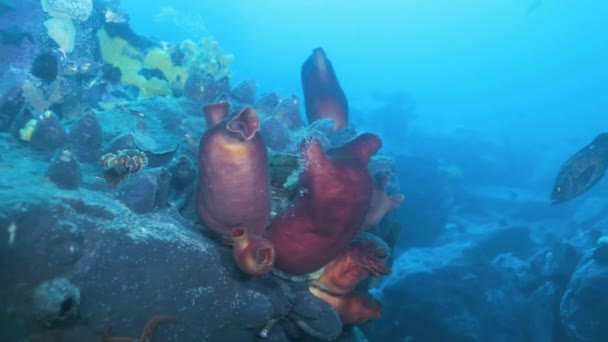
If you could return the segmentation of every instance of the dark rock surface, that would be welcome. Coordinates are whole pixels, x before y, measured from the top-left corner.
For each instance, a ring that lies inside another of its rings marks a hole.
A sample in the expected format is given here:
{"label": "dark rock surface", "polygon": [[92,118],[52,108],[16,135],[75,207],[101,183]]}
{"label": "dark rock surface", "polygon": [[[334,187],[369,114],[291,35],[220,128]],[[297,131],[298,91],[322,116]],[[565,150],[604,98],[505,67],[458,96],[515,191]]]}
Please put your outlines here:
{"label": "dark rock surface", "polygon": [[[176,323],[167,323],[157,328],[155,339],[161,341],[257,341],[259,333],[271,319],[279,319],[268,331],[268,341],[307,340],[313,337],[336,338],[343,329],[333,308],[310,294],[306,284],[284,279],[273,274],[252,278],[247,277],[235,268],[229,247],[221,245],[207,236],[200,226],[185,220],[173,206],[158,206],[159,169],[147,169],[131,176],[116,189],[109,188],[91,172],[91,165],[86,165],[82,187],[72,190],[60,190],[41,170],[49,162],[26,147],[12,144],[8,134],[2,138],[12,146],[3,154],[8,160],[24,155],[18,164],[1,162],[0,199],[0,300],[5,309],[0,314],[0,341],[18,341],[28,338],[39,341],[100,341],[107,327],[112,327],[113,336],[138,336],[145,323],[154,315],[169,315],[176,319]],[[129,202],[138,196],[124,195],[136,184],[142,180],[153,180],[152,203]]]}
{"label": "dark rock surface", "polygon": [[608,300],[608,262],[607,257],[608,245],[603,241],[583,259],[569,281],[568,287],[561,301],[560,308],[560,318],[569,341],[603,341],[608,335]]}
{"label": "dark rock surface", "polygon": [[456,239],[433,247],[409,249],[395,261],[392,275],[384,281],[376,292],[385,302],[383,319],[363,327],[367,335],[379,340],[396,341],[408,340],[421,341],[604,341],[600,336],[606,336],[604,316],[598,313],[607,310],[604,306],[606,267],[590,257],[582,261],[574,275],[570,277],[581,257],[581,250],[589,249],[590,245],[565,242],[547,248],[533,239],[528,228],[518,226],[467,234],[467,239]]}

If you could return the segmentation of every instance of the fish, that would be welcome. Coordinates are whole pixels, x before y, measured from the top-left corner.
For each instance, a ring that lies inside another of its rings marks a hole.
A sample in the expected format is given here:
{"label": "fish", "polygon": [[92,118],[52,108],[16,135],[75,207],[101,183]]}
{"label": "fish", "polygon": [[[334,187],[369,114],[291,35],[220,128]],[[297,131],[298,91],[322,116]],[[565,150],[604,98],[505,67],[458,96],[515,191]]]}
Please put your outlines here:
{"label": "fish", "polygon": [[593,187],[603,178],[608,166],[608,133],[601,133],[590,143],[576,153],[563,164],[556,178],[551,194],[551,200],[552,204],[561,203],[572,199],[584,193]]}

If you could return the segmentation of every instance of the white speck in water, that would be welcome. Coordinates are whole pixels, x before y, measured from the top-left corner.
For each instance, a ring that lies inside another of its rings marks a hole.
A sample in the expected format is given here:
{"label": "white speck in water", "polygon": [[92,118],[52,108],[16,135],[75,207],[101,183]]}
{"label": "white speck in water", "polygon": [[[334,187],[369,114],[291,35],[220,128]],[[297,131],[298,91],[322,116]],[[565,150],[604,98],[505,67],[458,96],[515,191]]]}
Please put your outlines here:
{"label": "white speck in water", "polygon": [[15,222],[11,222],[7,230],[9,235],[8,245],[12,245],[14,242],[17,230],[17,224],[16,226]]}

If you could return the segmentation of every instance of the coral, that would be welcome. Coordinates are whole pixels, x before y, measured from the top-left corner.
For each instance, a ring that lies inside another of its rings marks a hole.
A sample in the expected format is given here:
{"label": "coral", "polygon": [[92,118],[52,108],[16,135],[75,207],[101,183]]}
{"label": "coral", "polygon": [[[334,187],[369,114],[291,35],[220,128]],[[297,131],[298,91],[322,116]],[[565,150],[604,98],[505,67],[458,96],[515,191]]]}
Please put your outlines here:
{"label": "coral", "polygon": [[367,229],[379,223],[385,215],[388,212],[400,206],[404,198],[403,194],[399,193],[395,194],[388,194],[386,188],[390,181],[391,177],[391,173],[386,171],[375,174],[375,184],[373,192],[372,203],[361,230]]}
{"label": "coral", "polygon": [[43,113],[53,105],[60,102],[63,98],[63,93],[60,81],[57,80],[47,85],[45,84],[37,84],[29,80],[25,80],[22,86],[22,94],[27,104],[31,107],[38,113]]}
{"label": "coral", "polygon": [[309,123],[324,118],[330,118],[334,119],[334,130],[338,130],[348,125],[348,102],[335,74],[333,67],[322,48],[316,48],[311,55],[302,66],[301,75],[306,111]]}
{"label": "coral", "polygon": [[109,153],[102,156],[98,163],[106,168],[102,174],[102,177],[107,181],[109,185],[114,186],[118,185],[123,180],[131,174],[136,172],[146,166],[148,162],[148,160],[144,152],[135,149],[131,150],[120,150],[115,154]]}
{"label": "coral", "polygon": [[280,102],[271,115],[282,118],[285,123],[289,129],[293,130],[301,128],[303,124],[300,111],[299,100],[297,96],[293,95],[280,101]]}
{"label": "coral", "polygon": [[213,101],[222,94],[226,93],[230,90],[229,81],[227,77],[217,80],[211,75],[194,74],[188,78],[185,84],[183,94],[190,99],[202,103],[207,103]]}
{"label": "coral", "polygon": [[268,240],[258,237],[249,235],[246,229],[240,228],[235,228],[232,230],[233,244],[233,258],[237,264],[238,267],[246,273],[252,275],[260,275],[269,272],[273,267],[275,259],[273,246]]}
{"label": "coral", "polygon": [[245,80],[236,85],[231,91],[230,96],[231,100],[238,103],[251,105],[254,102],[257,89],[257,85],[255,81],[251,80]]}
{"label": "coral", "polygon": [[191,42],[180,45],[180,48],[184,49],[184,54],[191,57],[184,59],[184,64],[188,67],[190,76],[200,72],[211,75],[217,80],[227,77],[230,78],[231,76],[230,66],[234,59],[233,55],[225,54],[216,40],[210,37],[204,37],[198,45]]}
{"label": "coral", "polygon": [[380,239],[370,234],[363,234],[352,242],[349,248],[343,252],[326,265],[321,273],[313,282],[314,286],[333,294],[342,295],[352,292],[360,283],[371,275],[378,276],[390,274],[390,269],[386,266],[390,257],[390,249],[386,243]]}
{"label": "coral", "polygon": [[[29,136],[30,145],[35,149],[43,151],[52,151],[64,145],[67,141],[67,134],[58,117],[52,111],[47,111],[42,115],[39,118],[35,123]],[[20,131],[22,138],[29,134],[28,130],[31,126],[31,121],[26,125],[27,129],[24,131]]]}
{"label": "coral", "polygon": [[[234,244],[234,229],[238,228],[246,231],[250,238],[260,238],[265,235],[267,225],[270,218],[270,185],[267,150],[258,132],[260,124],[256,113],[250,106],[235,115],[228,117],[229,103],[223,102],[205,105],[204,110],[208,128],[201,138],[199,149],[199,177],[196,192],[196,205],[199,216],[207,228],[215,234],[218,239],[227,244]],[[240,255],[241,258],[249,258],[249,260],[259,260],[257,255],[250,256]],[[252,273],[249,267],[242,267],[243,271]],[[257,254],[259,250],[255,248],[247,251]],[[236,259],[237,265],[243,266],[242,260]],[[262,247],[266,250],[273,247]]]}
{"label": "coral", "polygon": [[94,113],[86,113],[75,121],[70,127],[69,136],[69,140],[74,147],[74,151],[81,160],[86,161],[93,161],[98,159],[101,153],[101,147],[104,135],[102,126],[97,117]]}
{"label": "coral", "polygon": [[142,53],[136,48],[130,45],[128,41],[119,37],[110,37],[104,28],[97,31],[97,36],[99,43],[101,55],[104,61],[120,69],[121,75],[121,81],[126,84],[134,85],[138,87],[146,81],[145,77],[138,74],[142,67]]}
{"label": "coral", "polygon": [[30,141],[38,121],[37,119],[30,119],[23,128],[19,129],[19,135],[22,141]]}
{"label": "coral", "polygon": [[60,277],[49,281],[44,282],[37,286],[34,292],[34,296],[33,301],[35,308],[36,317],[45,324],[49,325],[75,317],[77,315],[80,302],[80,289],[64,277]]}
{"label": "coral", "polygon": [[313,281],[309,290],[315,295],[333,306],[338,313],[343,324],[347,325],[363,323],[371,319],[379,318],[381,314],[381,303],[374,301],[366,292],[354,290],[371,275],[378,276],[390,274],[390,270],[387,265],[390,255],[390,249],[385,242],[371,234],[361,234],[351,244],[349,248],[325,266],[320,274]]}
{"label": "coral", "polygon": [[277,94],[273,93],[269,93],[265,94],[262,94],[253,104],[254,109],[263,116],[265,115],[267,116],[271,114],[280,102],[280,98]]}
{"label": "coral", "polygon": [[74,154],[68,149],[63,149],[57,153],[51,162],[47,171],[47,174],[50,180],[62,189],[76,189],[79,187],[82,180],[82,173],[79,162]]}
{"label": "coral", "polygon": [[80,21],[84,21],[88,19],[93,10],[93,0],[41,0],[41,3],[43,10],[53,17],[67,19],[72,19]]}
{"label": "coral", "polygon": [[44,22],[44,26],[48,29],[47,30],[49,37],[53,39],[65,53],[71,53],[74,49],[76,38],[76,31],[72,21],[69,19],[55,17],[51,18]]}
{"label": "coral", "polygon": [[[220,82],[231,75],[229,67],[232,58],[224,54],[216,41],[210,38],[202,39],[200,46],[190,41],[185,41],[178,45],[165,48],[140,49],[132,45],[125,39],[118,36],[110,36],[106,28],[102,28],[97,31],[97,36],[102,57],[105,62],[120,70],[121,79],[123,83],[135,86],[140,89],[140,97],[145,98],[159,96],[180,95],[185,92],[188,97],[199,97],[206,89],[204,80],[189,81],[195,76],[202,77],[209,75],[214,80]],[[149,78],[143,75],[143,71],[152,71]],[[208,101],[216,96],[204,96]]]}
{"label": "coral", "polygon": [[49,83],[56,80],[58,71],[58,61],[56,56],[52,54],[47,52],[43,52],[36,57],[32,63],[31,70],[30,69],[31,74],[44,81]]}
{"label": "coral", "polygon": [[371,203],[372,195],[372,179],[367,166],[369,159],[381,146],[380,138],[372,134],[363,134],[352,140],[340,148],[329,150],[327,156],[318,140],[305,140],[301,147],[301,154],[305,167],[299,178],[299,193],[292,206],[273,219],[269,228],[269,238],[275,246],[277,254],[276,266],[284,271],[294,274],[305,274],[318,270],[332,260],[346,249],[359,230]]}
{"label": "coral", "polygon": [[188,72],[186,67],[174,65],[167,51],[159,48],[154,48],[147,53],[142,64],[147,68],[160,70],[169,83],[170,88],[183,89],[185,82],[188,77]]}
{"label": "coral", "polygon": [[373,299],[369,294],[354,292],[343,295],[335,295],[317,288],[311,286],[310,291],[316,296],[322,299],[334,307],[344,325],[359,325],[365,323],[370,320],[377,319],[382,316],[382,308],[381,304]]}
{"label": "coral", "polygon": [[274,116],[268,118],[262,122],[261,131],[260,131],[265,143],[271,150],[275,151],[282,152],[286,151],[291,144],[291,136],[287,127],[283,121],[279,118]]}
{"label": "coral", "polygon": [[168,83],[158,78],[154,77],[143,82],[139,85],[141,90],[140,95],[141,97],[146,98],[154,97],[159,96],[168,96],[172,94],[172,91]]}

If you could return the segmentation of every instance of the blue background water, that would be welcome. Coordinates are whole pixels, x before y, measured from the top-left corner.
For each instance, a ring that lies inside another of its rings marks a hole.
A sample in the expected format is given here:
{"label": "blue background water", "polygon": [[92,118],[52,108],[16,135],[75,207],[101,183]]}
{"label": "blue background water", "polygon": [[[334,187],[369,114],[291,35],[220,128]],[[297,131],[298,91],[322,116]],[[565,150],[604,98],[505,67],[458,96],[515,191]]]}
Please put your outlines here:
{"label": "blue background water", "polygon": [[[608,127],[606,85],[608,77],[608,2],[597,0],[434,0],[418,1],[376,0],[326,1],[318,0],[296,1],[269,0],[251,1],[150,1],[143,7],[140,1],[126,0],[122,3],[130,14],[135,31],[171,42],[206,34],[214,35],[226,51],[237,56],[233,67],[235,80],[256,79],[262,92],[274,91],[284,95],[293,93],[300,94],[300,65],[314,47],[322,46],[329,56],[352,106],[364,107],[371,96],[405,91],[415,102],[417,116],[414,124],[425,130],[447,132],[462,128],[480,131],[485,136],[509,145],[519,153],[534,156],[538,164],[513,166],[539,169],[541,186],[547,190],[557,167],[570,155]],[[374,113],[378,128],[391,127],[390,131],[378,132],[394,145],[400,141],[399,126],[407,124],[396,113]]]}

